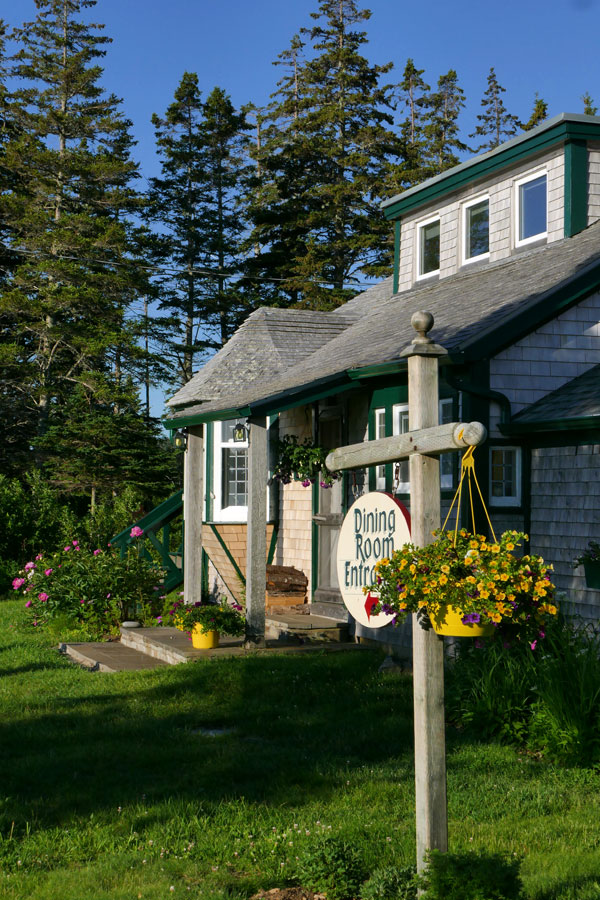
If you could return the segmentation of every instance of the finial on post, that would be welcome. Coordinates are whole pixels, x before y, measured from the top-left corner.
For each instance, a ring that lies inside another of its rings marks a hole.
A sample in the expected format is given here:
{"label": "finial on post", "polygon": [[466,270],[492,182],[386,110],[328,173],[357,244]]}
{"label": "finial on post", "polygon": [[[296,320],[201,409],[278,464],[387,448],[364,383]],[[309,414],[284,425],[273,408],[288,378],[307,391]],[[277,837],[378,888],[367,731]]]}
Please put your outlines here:
{"label": "finial on post", "polygon": [[416,355],[437,356],[442,356],[447,355],[447,350],[443,347],[433,342],[428,333],[432,329],[434,322],[434,317],[430,312],[422,311],[416,311],[411,318],[411,323],[417,334],[409,346],[404,349],[400,354],[401,357],[407,357]]}

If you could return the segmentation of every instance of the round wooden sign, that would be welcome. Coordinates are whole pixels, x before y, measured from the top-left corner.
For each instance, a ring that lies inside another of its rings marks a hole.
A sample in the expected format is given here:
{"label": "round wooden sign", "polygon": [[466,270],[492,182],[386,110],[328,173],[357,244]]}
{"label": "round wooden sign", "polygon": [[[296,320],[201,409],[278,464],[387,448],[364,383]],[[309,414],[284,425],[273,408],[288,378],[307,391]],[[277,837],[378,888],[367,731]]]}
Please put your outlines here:
{"label": "round wooden sign", "polygon": [[363,588],[376,582],[375,563],[384,558],[390,558],[393,552],[410,541],[410,515],[407,509],[391,495],[383,492],[370,492],[357,499],[346,514],[340,530],[337,553],[337,568],[339,585],[345,605],[356,621],[368,627],[377,628],[385,626],[393,619],[393,615],[381,613],[374,615],[370,614],[377,598],[364,593]]}

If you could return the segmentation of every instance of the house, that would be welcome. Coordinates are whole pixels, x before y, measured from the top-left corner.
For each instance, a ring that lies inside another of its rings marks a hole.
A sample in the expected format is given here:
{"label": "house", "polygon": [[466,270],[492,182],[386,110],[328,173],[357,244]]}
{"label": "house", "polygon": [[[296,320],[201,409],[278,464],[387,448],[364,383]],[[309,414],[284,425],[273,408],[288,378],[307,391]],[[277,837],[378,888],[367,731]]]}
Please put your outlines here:
{"label": "house", "polygon": [[[586,585],[582,568],[573,568],[573,561],[600,532],[600,117],[563,114],[481,156],[477,156],[383,203],[395,235],[394,274],[331,313],[263,308],[252,314],[223,349],[169,401],[168,428],[188,430],[186,511],[188,598],[196,597],[201,582],[239,597],[248,551],[260,572],[261,558],[302,569],[308,575],[313,609],[334,618],[344,617],[335,567],[336,542],[343,513],[364,491],[387,490],[409,505],[408,465],[403,463],[347,473],[330,489],[294,483],[265,492],[267,435],[309,437],[329,448],[404,432],[408,426],[406,360],[400,356],[415,335],[409,321],[416,310],[434,313],[433,339],[449,351],[440,368],[439,421],[482,421],[489,430],[488,442],[475,452],[478,478],[496,533],[512,527],[530,534],[530,549],[554,564],[557,587],[567,592],[577,612],[590,620],[599,618],[600,594]],[[458,483],[458,456],[449,454],[441,458],[442,506],[447,507]],[[264,460],[252,463],[247,444],[234,438],[235,425],[248,421],[256,433],[256,455],[262,445]],[[357,625],[357,634],[390,643],[406,640],[386,627],[380,633]],[[255,467],[252,524],[248,527],[248,462]],[[196,527],[200,514],[204,523],[201,536]]]}

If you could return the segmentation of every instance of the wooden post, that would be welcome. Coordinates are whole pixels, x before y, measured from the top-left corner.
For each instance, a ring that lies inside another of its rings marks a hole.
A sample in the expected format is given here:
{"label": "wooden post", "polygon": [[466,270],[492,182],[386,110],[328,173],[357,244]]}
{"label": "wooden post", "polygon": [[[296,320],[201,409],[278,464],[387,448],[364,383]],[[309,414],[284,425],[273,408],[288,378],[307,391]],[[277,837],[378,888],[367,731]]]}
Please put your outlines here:
{"label": "wooden post", "polygon": [[[413,664],[417,866],[419,872],[424,869],[426,851],[433,848],[446,853],[448,847],[445,741],[444,683],[444,641],[431,630],[423,630],[413,614]],[[433,315],[421,312],[413,315],[411,321],[418,335],[402,355],[408,357],[408,383],[409,429],[413,431],[437,425],[439,416],[438,361],[447,351],[432,342],[427,335],[433,324]],[[409,458],[411,509],[411,539],[416,546],[425,546],[433,541],[432,531],[440,527],[440,488],[439,459],[413,452]]]}
{"label": "wooden post", "polygon": [[203,425],[188,428],[187,437],[187,444],[184,457],[184,569],[184,604],[192,604],[201,601],[202,573],[202,524],[204,507],[203,484]]}
{"label": "wooden post", "polygon": [[249,417],[249,446],[248,461],[249,469],[246,584],[246,628],[245,647],[250,648],[265,645],[266,553],[266,489],[268,477],[267,426],[266,417]]}

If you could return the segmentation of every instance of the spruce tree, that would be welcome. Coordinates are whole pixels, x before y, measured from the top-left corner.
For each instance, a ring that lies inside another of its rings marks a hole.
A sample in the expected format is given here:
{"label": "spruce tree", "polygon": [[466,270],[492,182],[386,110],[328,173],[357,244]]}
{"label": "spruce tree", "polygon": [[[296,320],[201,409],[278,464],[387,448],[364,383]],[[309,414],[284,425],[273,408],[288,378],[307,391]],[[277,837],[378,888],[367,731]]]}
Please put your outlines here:
{"label": "spruce tree", "polygon": [[172,361],[173,380],[181,385],[189,380],[202,352],[220,347],[233,333],[243,311],[238,279],[243,224],[238,213],[238,202],[244,183],[246,163],[244,153],[247,127],[243,113],[237,112],[223,89],[215,88],[204,103],[201,97],[197,74],[185,72],[164,117],[153,116],[158,152],[161,163],[161,177],[152,179],[149,195],[151,214],[162,230],[156,241],[155,259],[172,269],[172,275],[163,279],[161,309],[170,315],[164,322],[172,329],[167,351]]}
{"label": "spruce tree", "polygon": [[583,111],[585,115],[597,116],[598,108],[594,104],[593,99],[587,90],[581,99],[583,103],[584,107]]}
{"label": "spruce tree", "polygon": [[517,117],[508,113],[501,96],[507,90],[499,84],[493,67],[491,67],[487,80],[487,88],[481,102],[484,111],[477,116],[478,124],[474,132],[468,136],[472,138],[484,138],[483,142],[476,148],[476,152],[495,149],[507,138],[514,136],[517,132],[519,121]]}
{"label": "spruce tree", "polygon": [[407,114],[400,127],[400,131],[403,144],[403,164],[397,169],[400,182],[397,186],[399,190],[418,184],[429,175],[424,160],[426,141],[424,130],[425,120],[424,115],[427,109],[429,86],[422,77],[425,70],[416,68],[413,59],[409,58],[405,66],[402,80],[398,86],[399,90],[399,98],[406,108]]}
{"label": "spruce tree", "polygon": [[429,175],[436,175],[458,164],[459,160],[457,154],[469,150],[468,146],[460,140],[458,118],[465,105],[464,91],[460,88],[456,71],[452,69],[445,74],[439,77],[436,91],[429,95],[427,123],[424,127],[424,134],[427,140],[426,155],[429,168]]}
{"label": "spruce tree", "polygon": [[540,124],[547,118],[548,110],[548,103],[542,99],[536,91],[533,109],[529,119],[527,122],[521,124],[522,131],[528,131]]}
{"label": "spruce tree", "polygon": [[[110,39],[102,34],[102,26],[85,22],[85,12],[96,4],[93,0],[36,0],[37,17],[12,34],[19,48],[13,59],[12,77],[22,84],[13,94],[19,112],[18,127],[5,146],[3,162],[16,184],[0,198],[0,211],[18,249],[20,259],[0,299],[0,315],[7,324],[4,348],[11,356],[10,386],[22,396],[19,411],[27,426],[28,447],[62,425],[67,401],[75,391],[86,396],[88,410],[98,401],[108,405],[115,415],[126,407],[136,405],[135,388],[123,390],[124,374],[137,350],[124,325],[128,308],[140,292],[142,279],[130,260],[130,218],[138,203],[131,183],[138,173],[129,155],[132,140],[117,97],[105,93],[100,85],[102,70],[99,62]],[[37,454],[38,464],[52,460],[54,452],[47,440]],[[80,434],[84,441],[89,420],[80,419]]]}

